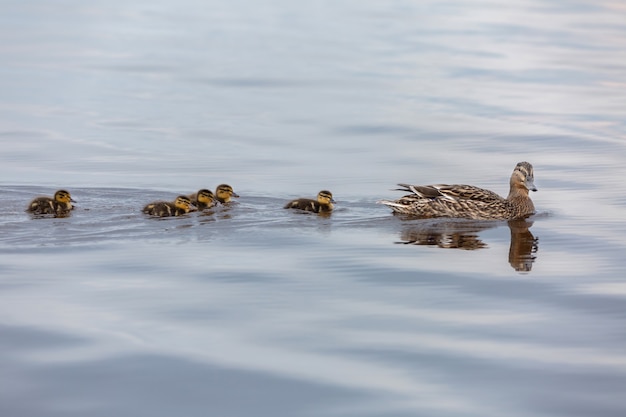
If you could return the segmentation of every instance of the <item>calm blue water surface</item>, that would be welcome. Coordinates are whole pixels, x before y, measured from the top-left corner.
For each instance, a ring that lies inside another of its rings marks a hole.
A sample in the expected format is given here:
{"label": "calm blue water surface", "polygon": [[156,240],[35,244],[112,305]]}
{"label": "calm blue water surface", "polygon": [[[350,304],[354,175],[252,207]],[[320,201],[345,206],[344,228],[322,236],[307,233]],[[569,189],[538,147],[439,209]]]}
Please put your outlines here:
{"label": "calm blue water surface", "polygon": [[[37,1],[3,2],[0,24],[0,415],[17,417],[118,416],[311,416],[554,417],[626,415],[626,184],[626,9],[618,2],[359,1],[134,1]],[[525,159],[535,166],[537,215],[521,223],[407,219],[394,216],[375,200],[400,197],[395,183],[471,183],[506,195],[512,168]],[[140,212],[144,204],[228,182],[242,196],[230,206],[171,219],[150,219]],[[23,211],[33,196],[53,194],[59,188],[69,189],[78,203],[69,218],[33,218]],[[312,195],[329,188],[339,203],[330,217],[297,213],[281,209],[288,199]]]}

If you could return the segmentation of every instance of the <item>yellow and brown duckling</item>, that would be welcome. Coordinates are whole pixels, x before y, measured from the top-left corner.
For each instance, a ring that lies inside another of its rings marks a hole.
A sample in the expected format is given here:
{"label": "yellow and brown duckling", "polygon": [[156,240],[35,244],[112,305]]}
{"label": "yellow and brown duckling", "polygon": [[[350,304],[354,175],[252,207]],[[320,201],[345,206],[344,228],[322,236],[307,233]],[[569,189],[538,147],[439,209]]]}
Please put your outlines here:
{"label": "yellow and brown duckling", "polygon": [[334,207],[333,203],[335,203],[331,192],[327,190],[323,190],[318,193],[317,199],[300,198],[289,202],[283,207],[286,209],[295,209],[318,213],[331,212]]}
{"label": "yellow and brown duckling", "polygon": [[159,217],[180,216],[189,213],[193,206],[189,197],[180,195],[176,198],[174,202],[154,202],[147,205],[142,209],[143,213]]}
{"label": "yellow and brown duckling", "polygon": [[422,186],[418,185],[401,184],[398,190],[411,193],[395,201],[381,200],[377,202],[386,205],[392,209],[394,213],[415,216],[421,218],[432,218],[439,217],[462,218],[480,220],[509,220],[522,219],[534,214],[535,210],[533,203],[529,196],[529,191],[535,191],[533,167],[529,162],[521,162],[516,165],[510,179],[510,190],[507,198],[503,198],[494,192],[470,185],[447,185],[443,184]]}
{"label": "yellow and brown duckling", "polygon": [[26,211],[35,214],[52,214],[60,216],[67,215],[74,208],[72,204],[76,200],[73,200],[69,192],[65,190],[57,190],[52,198],[48,197],[37,197],[30,203]]}
{"label": "yellow and brown duckling", "polygon": [[221,184],[216,188],[215,197],[220,203],[224,204],[230,202],[232,197],[237,198],[240,196],[235,193],[233,189],[230,185],[225,184]]}
{"label": "yellow and brown duckling", "polygon": [[199,210],[203,210],[215,206],[216,202],[215,196],[211,190],[205,189],[201,189],[195,194],[190,195],[189,197],[193,205]]}

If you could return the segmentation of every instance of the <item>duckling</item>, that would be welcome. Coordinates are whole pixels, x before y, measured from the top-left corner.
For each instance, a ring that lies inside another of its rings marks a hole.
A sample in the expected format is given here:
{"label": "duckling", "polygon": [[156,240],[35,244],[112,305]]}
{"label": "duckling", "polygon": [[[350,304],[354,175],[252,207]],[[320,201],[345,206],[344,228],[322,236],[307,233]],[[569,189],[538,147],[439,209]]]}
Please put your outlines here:
{"label": "duckling", "polygon": [[74,208],[71,203],[76,201],[72,199],[70,193],[65,190],[57,190],[55,193],[53,198],[47,197],[37,197],[30,203],[26,211],[35,214],[44,214],[67,215]]}
{"label": "duckling", "polygon": [[331,192],[327,190],[323,190],[318,193],[316,200],[304,198],[293,200],[287,203],[284,207],[286,209],[295,209],[313,212],[318,213],[325,212],[329,212],[333,210],[335,201],[332,196]]}
{"label": "duckling", "polygon": [[213,192],[207,189],[201,189],[195,194],[190,195],[189,197],[192,203],[198,210],[203,210],[215,206],[216,202]]}
{"label": "duckling", "polygon": [[535,213],[534,205],[529,196],[529,191],[537,191],[534,182],[533,166],[527,162],[521,162],[516,165],[509,181],[510,191],[506,199],[492,191],[469,185],[447,185],[443,184],[422,186],[418,185],[400,184],[398,190],[412,193],[394,201],[384,200],[377,201],[391,208],[394,213],[416,216],[422,218],[448,217],[481,220],[508,220],[523,219]]}
{"label": "duckling", "polygon": [[186,196],[181,195],[176,198],[174,202],[154,202],[145,206],[142,211],[147,214],[160,217],[179,216],[188,213],[193,206],[190,199]]}
{"label": "duckling", "polygon": [[239,195],[235,193],[230,185],[224,184],[220,184],[216,189],[215,198],[221,203],[223,204],[231,202],[231,197],[239,198]]}

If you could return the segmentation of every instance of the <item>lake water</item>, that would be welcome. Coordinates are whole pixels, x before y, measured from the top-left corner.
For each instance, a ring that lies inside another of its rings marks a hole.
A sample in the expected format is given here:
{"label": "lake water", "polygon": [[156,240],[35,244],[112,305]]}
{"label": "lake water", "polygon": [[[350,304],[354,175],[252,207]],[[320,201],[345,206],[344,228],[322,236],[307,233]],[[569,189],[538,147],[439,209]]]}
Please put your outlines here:
{"label": "lake water", "polygon": [[[626,78],[626,6],[612,1],[314,1],[62,1],[2,2],[0,42],[0,415],[13,417],[124,416],[312,416],[553,417],[626,415]],[[510,223],[404,219],[375,201],[399,197],[395,183],[470,183],[507,195],[508,179],[517,161],[534,164],[537,214],[526,221]],[[139,211],[148,202],[219,185],[228,182],[241,197],[230,206],[176,218],[150,219]],[[71,191],[77,206],[70,217],[35,219],[23,211],[33,196],[52,194],[61,187]],[[338,207],[329,217],[282,210],[289,198],[314,196],[320,189],[332,190]]]}

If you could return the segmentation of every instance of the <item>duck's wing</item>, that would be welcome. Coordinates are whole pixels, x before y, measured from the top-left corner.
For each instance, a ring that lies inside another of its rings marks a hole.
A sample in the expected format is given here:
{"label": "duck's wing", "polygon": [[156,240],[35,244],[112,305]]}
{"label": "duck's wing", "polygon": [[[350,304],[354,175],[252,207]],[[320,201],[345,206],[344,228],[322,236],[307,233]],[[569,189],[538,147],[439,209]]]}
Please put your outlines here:
{"label": "duck's wing", "polygon": [[168,202],[154,202],[147,205],[142,209],[143,213],[155,216],[162,217],[167,217],[172,215],[173,208],[175,208],[174,205]]}
{"label": "duck's wing", "polygon": [[425,186],[405,184],[398,184],[401,188],[397,190],[410,192],[413,194],[403,197],[412,199],[419,198],[432,199],[441,198],[454,201],[459,200],[470,200],[488,202],[499,201],[504,199],[496,193],[485,189],[474,186],[462,184],[454,184],[450,185],[446,184],[426,185]]}
{"label": "duck's wing", "polygon": [[439,186],[439,190],[442,194],[459,199],[488,202],[500,201],[504,199],[495,192],[482,188],[476,186],[455,184],[456,185],[449,185]]}
{"label": "duck's wing", "polygon": [[315,212],[320,212],[320,205],[318,201],[312,199],[302,198],[300,199],[293,200],[287,203],[284,207],[286,209],[295,209],[308,211]]}
{"label": "duck's wing", "polygon": [[56,203],[53,199],[46,197],[38,197],[33,200],[29,205],[26,211],[35,214],[52,214],[56,213],[57,209]]}

